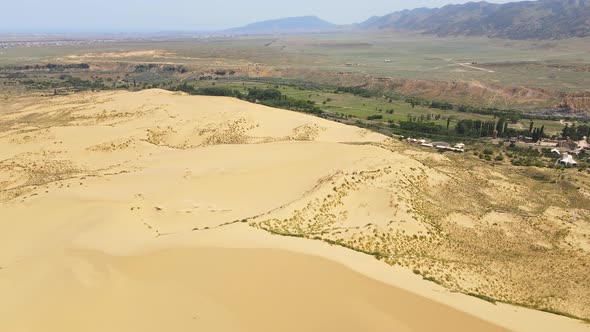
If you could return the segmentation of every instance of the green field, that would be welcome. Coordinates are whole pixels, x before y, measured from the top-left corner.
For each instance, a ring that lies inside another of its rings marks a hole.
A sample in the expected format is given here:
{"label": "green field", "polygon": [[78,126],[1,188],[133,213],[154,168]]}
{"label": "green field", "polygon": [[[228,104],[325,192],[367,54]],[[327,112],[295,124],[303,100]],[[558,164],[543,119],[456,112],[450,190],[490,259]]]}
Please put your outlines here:
{"label": "green field", "polygon": [[[305,88],[288,85],[236,80],[219,80],[214,82],[206,81],[198,81],[191,84],[196,87],[208,87],[212,86],[223,87],[238,90],[246,94],[250,88],[278,88],[283,94],[296,99],[313,101],[324,111],[334,114],[340,114],[349,115],[355,118],[366,120],[368,116],[379,115],[383,117],[382,122],[394,122],[407,121],[408,116],[418,117],[431,115],[432,119],[428,121],[446,127],[447,118],[451,117],[450,130],[453,130],[455,125],[458,120],[466,119],[487,121],[494,120],[494,116],[482,114],[460,112],[453,110],[444,110],[418,105],[413,106],[409,103],[404,101],[386,97],[365,98],[348,93],[336,93],[334,88],[324,87]],[[557,135],[565,126],[558,121],[549,120],[533,119],[535,127],[545,126],[545,132],[550,135]],[[510,128],[521,129],[529,129],[531,119],[523,119],[516,123],[508,125]],[[441,120],[435,120],[435,115],[441,115]],[[389,114],[387,110],[393,110],[393,114]]]}

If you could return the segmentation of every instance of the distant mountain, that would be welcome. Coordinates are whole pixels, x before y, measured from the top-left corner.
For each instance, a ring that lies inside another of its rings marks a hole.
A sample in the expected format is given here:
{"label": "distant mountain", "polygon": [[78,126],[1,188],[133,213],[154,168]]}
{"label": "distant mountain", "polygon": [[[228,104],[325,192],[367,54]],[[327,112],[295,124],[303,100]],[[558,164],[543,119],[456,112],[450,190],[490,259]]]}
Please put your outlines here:
{"label": "distant mountain", "polygon": [[356,26],[361,29],[392,29],[415,30],[440,36],[485,36],[515,39],[553,39],[573,37],[585,37],[590,36],[590,0],[541,0],[539,1],[527,1],[502,4],[494,4],[486,2],[473,2],[457,5],[449,5],[436,9],[422,8],[397,12],[380,17],[373,17]]}
{"label": "distant mountain", "polygon": [[250,24],[243,27],[235,28],[223,31],[227,33],[244,35],[249,34],[253,35],[268,34],[282,34],[305,33],[327,31],[336,29],[337,25],[331,23],[314,16],[304,16],[302,17],[293,17],[259,22]]}

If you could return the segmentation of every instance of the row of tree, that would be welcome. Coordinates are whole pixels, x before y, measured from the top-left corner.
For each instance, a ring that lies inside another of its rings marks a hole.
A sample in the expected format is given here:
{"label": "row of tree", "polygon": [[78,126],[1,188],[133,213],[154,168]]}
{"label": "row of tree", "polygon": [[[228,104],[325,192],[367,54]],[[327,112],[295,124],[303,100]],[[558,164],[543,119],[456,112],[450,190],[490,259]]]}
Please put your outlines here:
{"label": "row of tree", "polygon": [[478,120],[464,119],[458,121],[455,127],[455,133],[461,136],[480,137],[486,137],[497,136],[499,132],[503,132],[507,129],[507,124],[501,119],[497,122],[492,120],[486,121]]}
{"label": "row of tree", "polygon": [[225,87],[203,87],[197,88],[191,85],[184,83],[171,89],[174,91],[182,91],[192,95],[224,96],[233,97],[248,101],[262,104],[267,106],[281,108],[308,113],[317,114],[321,114],[322,112],[320,108],[316,106],[314,101],[308,100],[301,100],[292,98],[282,94],[278,89],[263,89],[255,88],[249,89],[247,94],[242,93],[241,91]]}
{"label": "row of tree", "polygon": [[251,102],[257,102],[268,106],[282,108],[306,113],[319,114],[323,113],[321,109],[315,105],[315,102],[310,100],[303,100],[292,98],[282,94],[278,89],[262,89],[254,88],[250,89],[245,99]]}
{"label": "row of tree", "polygon": [[335,92],[336,93],[349,93],[360,97],[367,98],[372,98],[381,95],[378,91],[372,90],[367,89],[359,87],[338,87]]}

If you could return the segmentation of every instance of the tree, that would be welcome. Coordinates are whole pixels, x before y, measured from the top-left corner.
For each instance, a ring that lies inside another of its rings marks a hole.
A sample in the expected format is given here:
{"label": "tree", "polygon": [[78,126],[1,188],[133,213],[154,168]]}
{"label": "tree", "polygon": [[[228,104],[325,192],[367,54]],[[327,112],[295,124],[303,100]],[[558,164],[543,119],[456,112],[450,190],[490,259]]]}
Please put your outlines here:
{"label": "tree", "polygon": [[533,131],[534,122],[532,121],[530,122],[529,133],[532,133]]}
{"label": "tree", "polygon": [[499,133],[503,133],[504,131],[504,125],[505,121],[503,117],[500,117],[496,125],[496,131]]}
{"label": "tree", "polygon": [[260,89],[254,88],[249,91],[248,95],[248,99],[251,100],[258,100],[262,101],[267,100],[280,100],[282,96],[282,94],[279,90],[273,89]]}
{"label": "tree", "polygon": [[541,137],[541,129],[537,128],[536,127],[533,131],[533,142],[537,143]]}
{"label": "tree", "polygon": [[520,121],[521,116],[519,114],[515,113],[511,113],[509,116],[509,118],[510,122],[514,124],[518,123],[519,119]]}
{"label": "tree", "polygon": [[453,105],[447,102],[444,102],[432,101],[430,105],[430,108],[435,108],[445,110],[451,110],[453,109]]}

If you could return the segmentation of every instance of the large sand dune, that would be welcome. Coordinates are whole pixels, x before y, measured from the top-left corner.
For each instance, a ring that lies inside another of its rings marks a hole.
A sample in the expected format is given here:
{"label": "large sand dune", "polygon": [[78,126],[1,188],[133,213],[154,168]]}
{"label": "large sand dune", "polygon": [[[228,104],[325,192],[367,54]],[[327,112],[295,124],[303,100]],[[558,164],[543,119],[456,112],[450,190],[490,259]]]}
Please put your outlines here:
{"label": "large sand dune", "polygon": [[568,318],[500,304],[496,305],[447,290],[399,267],[392,267],[367,254],[309,239],[271,235],[277,233],[329,240],[329,235],[381,228],[421,238],[432,232],[431,224],[412,213],[412,182],[434,186],[449,180],[449,175],[426,167],[423,160],[444,163],[447,157],[408,151],[384,136],[314,117],[225,98],[197,97],[157,90],[132,93],[116,92],[49,98],[46,103],[0,117],[0,330],[5,331],[322,331],[500,331],[506,329],[522,331],[588,330],[587,326]]}

